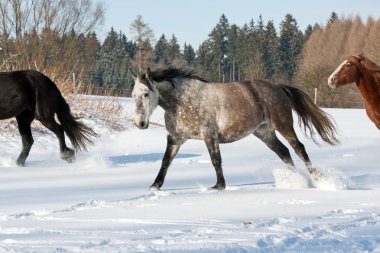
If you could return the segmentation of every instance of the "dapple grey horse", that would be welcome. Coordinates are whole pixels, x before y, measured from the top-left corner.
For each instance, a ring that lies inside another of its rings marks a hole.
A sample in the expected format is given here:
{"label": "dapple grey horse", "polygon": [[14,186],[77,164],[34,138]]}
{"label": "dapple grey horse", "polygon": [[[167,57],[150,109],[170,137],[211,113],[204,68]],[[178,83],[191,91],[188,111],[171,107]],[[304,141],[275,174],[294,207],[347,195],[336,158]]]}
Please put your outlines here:
{"label": "dapple grey horse", "polygon": [[209,82],[196,75],[194,70],[171,68],[151,72],[148,67],[147,72],[137,75],[130,71],[134,77],[135,85],[132,93],[136,103],[134,122],[137,127],[145,130],[149,125],[149,119],[154,109],[159,106],[165,110],[165,125],[168,132],[167,141],[167,146],[159,173],[151,187],[152,190],[159,190],[163,184],[168,168],[180,147],[186,140],[191,139],[203,140],[208,148],[212,163],[216,171],[217,181],[213,189],[224,189],[226,185],[222,169],[222,162],[219,144],[233,142],[252,134],[264,142],[269,148],[275,152],[290,169],[294,169],[294,165],[288,149],[276,136],[275,129],[285,138],[304,162],[312,177],[317,180],[321,173],[313,167],[303,145],[298,139],[293,128],[292,109],[299,115],[299,124],[303,124],[305,132],[315,141],[315,130],[324,142],[333,145],[337,143],[335,127],[328,115],[315,105],[309,96],[299,89],[284,85],[277,85],[260,80],[244,81],[229,83],[215,83]]}

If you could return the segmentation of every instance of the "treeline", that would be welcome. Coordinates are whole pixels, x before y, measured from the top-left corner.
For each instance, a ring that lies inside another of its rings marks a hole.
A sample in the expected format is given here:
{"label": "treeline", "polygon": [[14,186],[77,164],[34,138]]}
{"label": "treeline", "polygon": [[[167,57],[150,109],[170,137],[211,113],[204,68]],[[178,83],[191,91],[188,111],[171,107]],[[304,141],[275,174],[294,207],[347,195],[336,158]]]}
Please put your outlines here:
{"label": "treeline", "polygon": [[310,25],[305,32],[300,31],[294,17],[288,13],[280,26],[279,32],[277,32],[273,22],[269,20],[265,25],[261,15],[256,22],[252,20],[240,27],[234,24],[230,24],[226,16],[222,15],[219,21],[210,33],[207,39],[196,50],[189,44],[179,45],[178,40],[174,34],[169,37],[163,33],[153,46],[153,33],[140,15],[131,26],[135,32],[134,39],[128,39],[122,32],[118,33],[112,29],[99,49],[96,62],[92,72],[95,81],[99,86],[131,89],[133,83],[126,70],[130,66],[142,71],[148,66],[155,68],[163,68],[171,65],[198,69],[203,77],[211,81],[229,82],[244,79],[257,78],[274,80],[288,83],[292,82],[303,46],[314,29]]}
{"label": "treeline", "polygon": [[[90,0],[67,1],[53,0],[0,0],[0,71],[7,71],[25,69],[35,69],[43,72],[51,77],[60,85],[67,84],[67,80],[72,78],[72,76],[77,76],[79,81],[81,76],[85,77],[91,71],[93,63],[96,61],[96,55],[100,48],[100,44],[93,30],[104,21],[104,6],[102,2],[94,2]],[[83,83],[90,83],[83,79]],[[71,89],[68,92],[76,92]]]}
{"label": "treeline", "polygon": [[272,21],[265,23],[260,16],[256,21],[252,20],[240,27],[229,23],[226,15],[221,15],[220,19],[205,41],[196,49],[190,44],[179,45],[178,40],[174,34],[168,35],[163,34],[155,41],[153,32],[139,15],[131,25],[133,38],[127,38],[123,32],[111,29],[104,41],[100,42],[94,30],[104,19],[104,7],[101,2],[94,3],[90,0],[69,1],[49,0],[0,0],[0,62],[1,71],[30,68],[37,69],[55,77],[66,76],[70,79],[72,74],[85,85],[89,83],[101,88],[131,91],[133,82],[127,71],[130,66],[141,71],[148,66],[155,68],[164,67],[171,65],[198,69],[204,77],[212,81],[230,81],[253,78],[270,79],[290,83],[293,79],[302,48],[313,30],[310,26],[306,32],[300,31],[294,17],[288,13],[281,24],[278,33]]}
{"label": "treeline", "polygon": [[142,72],[146,67],[163,68],[171,65],[198,69],[203,77],[211,81],[224,82],[256,78],[298,86],[313,96],[318,88],[317,103],[322,106],[361,107],[360,97],[353,86],[337,91],[330,90],[326,85],[328,76],[347,55],[364,52],[368,57],[376,62],[380,62],[380,21],[369,18],[365,24],[359,17],[351,18],[340,18],[333,12],[325,25],[309,25],[304,32],[299,29],[296,19],[288,13],[277,30],[272,20],[265,22],[261,16],[240,26],[230,23],[225,15],[222,15],[205,40],[196,48],[189,44],[180,45],[175,34],[168,35],[162,34],[156,40],[152,30],[139,15],[130,26],[132,38],[128,38],[122,31],[110,30],[102,43],[94,30],[103,22],[105,9],[103,3],[90,0],[67,1],[53,0],[0,0],[0,70],[5,71],[28,68],[40,70],[60,83],[73,83],[68,92],[94,92],[98,90],[119,92],[123,95],[130,95],[134,83],[128,72],[130,67]]}

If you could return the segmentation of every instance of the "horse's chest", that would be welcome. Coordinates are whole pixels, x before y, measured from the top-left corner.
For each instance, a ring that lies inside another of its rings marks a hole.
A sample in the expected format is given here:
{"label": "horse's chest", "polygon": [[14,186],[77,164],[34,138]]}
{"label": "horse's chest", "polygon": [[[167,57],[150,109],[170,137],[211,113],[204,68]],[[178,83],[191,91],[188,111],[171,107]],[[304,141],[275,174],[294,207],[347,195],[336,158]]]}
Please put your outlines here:
{"label": "horse's chest", "polygon": [[204,122],[204,116],[201,115],[199,109],[191,106],[187,106],[189,107],[183,109],[179,109],[177,112],[176,123],[178,130],[181,131],[186,132],[184,133],[198,134],[199,132],[200,125]]}
{"label": "horse's chest", "polygon": [[201,112],[197,107],[189,106],[184,107],[186,108],[177,108],[174,114],[170,114],[166,115],[166,125],[169,131],[185,138],[194,139],[201,139],[202,127],[205,123],[207,119],[206,114]]}
{"label": "horse's chest", "polygon": [[369,103],[365,103],[365,106],[366,112],[368,116],[375,124],[379,129],[380,127],[380,105],[376,104],[377,105],[370,105]]}

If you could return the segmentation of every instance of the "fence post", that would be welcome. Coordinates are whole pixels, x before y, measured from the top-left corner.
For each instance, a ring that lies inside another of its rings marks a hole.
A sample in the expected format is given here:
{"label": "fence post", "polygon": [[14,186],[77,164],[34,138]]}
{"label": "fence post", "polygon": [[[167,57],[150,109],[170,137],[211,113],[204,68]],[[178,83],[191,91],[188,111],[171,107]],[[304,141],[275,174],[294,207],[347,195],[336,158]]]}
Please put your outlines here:
{"label": "fence post", "polygon": [[75,95],[76,91],[76,84],[75,73],[73,73],[73,92]]}
{"label": "fence post", "polygon": [[317,92],[318,90],[315,86],[314,91],[314,103],[317,104]]}

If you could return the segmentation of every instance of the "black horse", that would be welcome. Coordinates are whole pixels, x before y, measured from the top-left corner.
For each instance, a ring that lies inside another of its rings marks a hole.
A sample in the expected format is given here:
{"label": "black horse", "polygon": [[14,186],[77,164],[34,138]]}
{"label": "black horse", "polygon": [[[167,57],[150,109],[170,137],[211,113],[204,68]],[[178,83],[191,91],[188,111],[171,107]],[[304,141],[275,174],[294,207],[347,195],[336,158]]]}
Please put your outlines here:
{"label": "black horse", "polygon": [[[97,136],[93,130],[75,119],[70,112],[70,108],[57,87],[48,77],[37,71],[31,70],[22,70],[24,71],[4,72],[0,72],[0,120],[16,117],[20,134],[22,138],[22,150],[17,160],[17,165],[24,165],[32,145],[34,141],[32,136],[30,124],[35,119],[39,120],[41,123],[55,134],[59,140],[61,158],[67,162],[71,162],[75,161],[75,152],[66,146],[64,132],[68,136],[75,150],[86,150],[87,144],[92,144],[92,137]],[[55,113],[60,123],[59,125],[55,119]]]}

